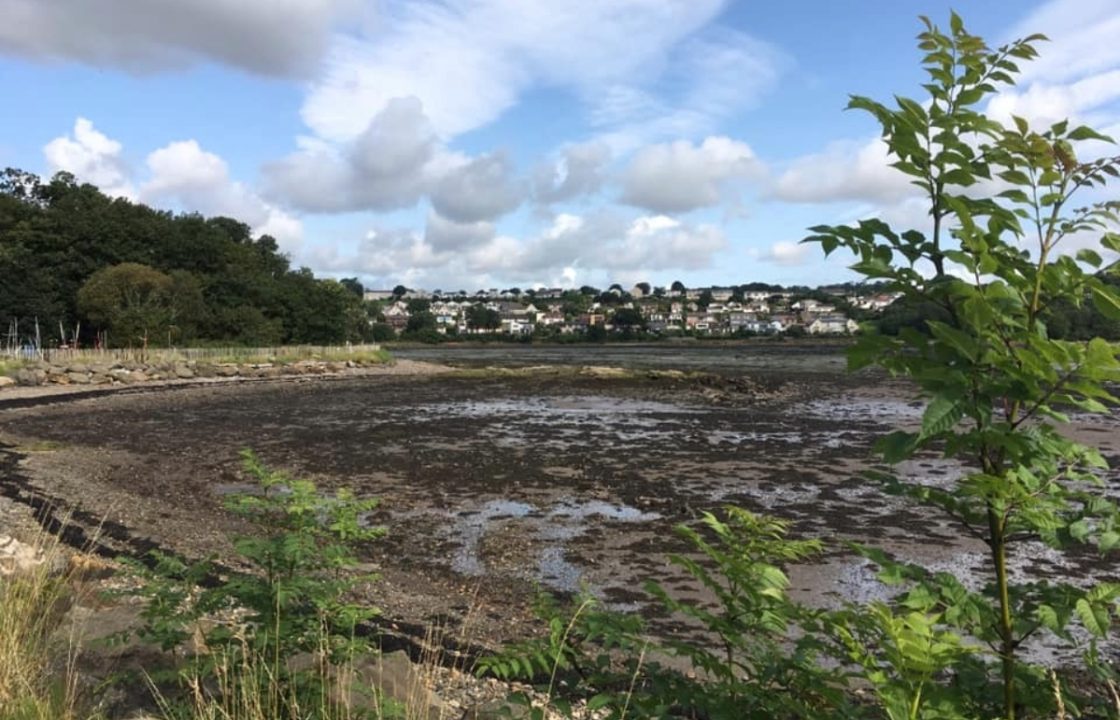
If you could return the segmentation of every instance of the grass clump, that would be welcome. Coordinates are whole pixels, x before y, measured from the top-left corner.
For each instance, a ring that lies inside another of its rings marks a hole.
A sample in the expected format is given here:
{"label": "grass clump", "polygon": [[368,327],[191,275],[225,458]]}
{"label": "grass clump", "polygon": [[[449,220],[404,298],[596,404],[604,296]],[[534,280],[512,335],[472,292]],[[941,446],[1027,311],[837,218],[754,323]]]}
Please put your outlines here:
{"label": "grass clump", "polygon": [[0,720],[77,720],[95,717],[86,706],[87,699],[79,686],[75,668],[81,645],[72,637],[62,637],[56,632],[61,618],[72,599],[73,571],[66,561],[59,539],[42,532],[22,549],[23,561],[12,566],[0,569]]}

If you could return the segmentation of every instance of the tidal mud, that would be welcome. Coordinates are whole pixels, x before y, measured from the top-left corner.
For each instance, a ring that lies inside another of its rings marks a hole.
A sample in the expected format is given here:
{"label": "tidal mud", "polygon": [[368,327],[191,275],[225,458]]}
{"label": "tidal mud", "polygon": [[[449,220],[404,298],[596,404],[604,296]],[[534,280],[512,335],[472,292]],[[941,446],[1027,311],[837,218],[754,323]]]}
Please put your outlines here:
{"label": "tidal mud", "polygon": [[[660,632],[688,632],[650,611],[640,587],[651,578],[683,597],[705,598],[666,556],[686,549],[671,528],[728,503],[790,519],[797,535],[823,538],[831,548],[823,559],[791,573],[797,597],[822,604],[882,595],[871,567],[844,548],[846,539],[877,544],[904,558],[953,569],[984,562],[979,545],[930,512],[886,495],[860,476],[876,436],[920,421],[921,408],[907,388],[877,375],[847,375],[832,349],[785,362],[779,354],[735,374],[723,366],[718,378],[637,374],[593,377],[546,371],[511,376],[459,375],[359,377],[322,382],[194,387],[0,407],[0,436],[23,482],[130,533],[135,545],[165,547],[192,557],[229,554],[228,535],[246,530],[221,509],[224,496],[245,489],[238,453],[250,447],[270,466],[313,479],[326,489],[347,486],[383,502],[367,521],[388,526],[389,536],[364,550],[383,577],[366,591],[387,616],[416,624],[471,618],[473,640],[489,645],[521,636],[537,627],[529,608],[538,588],[566,594],[585,588],[620,608],[647,612]],[[1116,580],[1116,572],[1089,551],[1064,560],[1030,547],[1016,563],[1045,574]],[[1115,465],[1120,465],[1120,418],[1079,418],[1069,430],[1102,447]],[[946,484],[962,469],[933,455],[911,460],[900,470],[927,483]]]}

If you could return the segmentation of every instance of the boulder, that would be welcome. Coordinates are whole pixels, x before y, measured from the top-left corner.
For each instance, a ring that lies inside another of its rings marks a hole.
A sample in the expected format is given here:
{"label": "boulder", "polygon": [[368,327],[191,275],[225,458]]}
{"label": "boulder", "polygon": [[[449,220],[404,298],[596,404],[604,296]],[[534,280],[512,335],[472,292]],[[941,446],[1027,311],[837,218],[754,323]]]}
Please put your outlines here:
{"label": "boulder", "polygon": [[351,701],[358,705],[364,696],[368,698],[371,694],[369,690],[374,689],[384,698],[393,700],[410,709],[411,717],[437,719],[448,716],[441,700],[429,688],[423,673],[412,662],[405,651],[397,651],[360,661],[354,665],[353,686],[351,690]]}
{"label": "boulder", "polygon": [[235,365],[220,365],[216,367],[215,372],[219,377],[233,377],[239,375],[239,368]]}
{"label": "boulder", "polygon": [[90,376],[89,381],[91,385],[100,385],[112,383],[112,378],[107,374],[95,373]]}
{"label": "boulder", "polygon": [[146,382],[150,379],[148,374],[141,370],[135,370],[130,373],[131,381],[133,383],[137,383]]}
{"label": "boulder", "polygon": [[46,382],[47,378],[47,371],[41,368],[25,368],[18,371],[15,377],[16,381],[21,385],[32,386],[40,385]]}
{"label": "boulder", "polygon": [[48,375],[57,376],[61,376],[65,375],[67,371],[65,367],[53,365],[46,367],[46,371]]}
{"label": "boulder", "polygon": [[195,377],[195,372],[189,367],[185,365],[179,365],[174,368],[174,376],[181,379],[191,379]]}
{"label": "boulder", "polygon": [[217,376],[217,369],[212,365],[205,363],[200,363],[195,366],[194,370],[197,377],[204,378],[211,378]]}
{"label": "boulder", "polygon": [[88,374],[90,371],[89,365],[81,364],[82,363],[70,364],[66,369],[66,373],[84,374]]}
{"label": "boulder", "polygon": [[83,385],[90,384],[90,377],[87,373],[71,371],[67,373],[65,377],[67,377],[70,383]]}
{"label": "boulder", "polygon": [[14,386],[18,383],[17,379],[12,377],[0,375],[0,388],[6,388],[4,387]]}
{"label": "boulder", "polygon": [[48,377],[50,383],[61,385],[68,385],[72,383],[68,375],[64,374],[58,375],[52,375]]}

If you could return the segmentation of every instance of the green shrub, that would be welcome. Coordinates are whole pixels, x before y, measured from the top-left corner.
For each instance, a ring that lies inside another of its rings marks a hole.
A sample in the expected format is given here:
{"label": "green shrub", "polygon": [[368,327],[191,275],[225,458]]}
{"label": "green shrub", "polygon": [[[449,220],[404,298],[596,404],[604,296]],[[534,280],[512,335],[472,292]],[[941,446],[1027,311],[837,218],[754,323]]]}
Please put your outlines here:
{"label": "green shrub", "polygon": [[[385,530],[364,525],[364,516],[377,506],[377,500],[358,500],[348,489],[332,495],[321,494],[313,483],[265,468],[252,452],[243,451],[244,470],[260,485],[258,493],[229,496],[227,509],[254,524],[259,532],[233,539],[239,561],[249,567],[244,571],[219,572],[211,561],[189,564],[165,554],[154,554],[151,569],[138,562],[129,563],[144,579],[139,594],[147,600],[141,636],[169,650],[201,638],[202,649],[183,673],[188,678],[215,676],[220,661],[224,677],[239,681],[252,677],[270,685],[269,695],[279,698],[285,706],[315,707],[306,694],[322,693],[322,673],[295,670],[292,661],[303,653],[329,664],[344,664],[371,650],[368,639],[358,633],[358,626],[376,616],[378,610],[351,601],[351,590],[373,576],[355,574],[358,546],[382,536]],[[230,668],[253,668],[253,672],[229,672]]]}

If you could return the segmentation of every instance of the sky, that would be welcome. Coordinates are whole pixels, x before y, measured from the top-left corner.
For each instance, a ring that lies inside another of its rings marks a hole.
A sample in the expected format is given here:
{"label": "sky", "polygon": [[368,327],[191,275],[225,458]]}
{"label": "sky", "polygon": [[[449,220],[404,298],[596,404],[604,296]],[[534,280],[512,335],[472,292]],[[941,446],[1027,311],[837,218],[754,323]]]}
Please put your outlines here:
{"label": "sky", "polygon": [[919,14],[947,27],[950,5],[993,46],[1036,31],[1049,35],[1040,60],[1025,66],[1019,84],[991,99],[987,112],[1005,120],[1013,114],[1048,123],[1068,116],[1120,137],[1120,0],[584,0],[0,0],[0,81],[6,104],[0,115],[0,164],[47,175],[65,170],[111,194],[178,211],[229,215],[275,237],[294,263],[329,277],[357,277],[369,288],[461,289],[683,282],[691,287],[759,282],[814,285],[856,279],[840,255],[825,259],[817,246],[799,244],[809,226],[877,216],[903,227],[922,226],[923,208],[914,188],[892,170],[872,117],[844,110],[849,95],[920,97]]}

